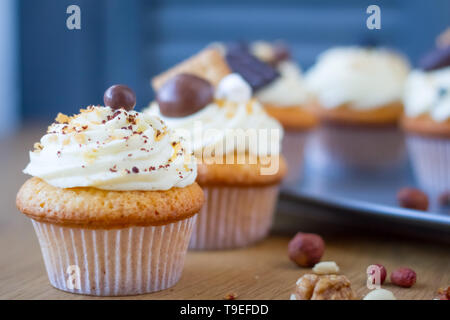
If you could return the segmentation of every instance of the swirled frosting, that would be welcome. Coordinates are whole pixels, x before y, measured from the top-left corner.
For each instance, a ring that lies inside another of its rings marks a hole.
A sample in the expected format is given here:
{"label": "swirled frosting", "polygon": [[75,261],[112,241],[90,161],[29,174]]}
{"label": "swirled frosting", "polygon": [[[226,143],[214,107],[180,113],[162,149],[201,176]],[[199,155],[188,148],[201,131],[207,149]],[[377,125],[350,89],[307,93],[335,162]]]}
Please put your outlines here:
{"label": "swirled frosting", "polygon": [[438,122],[443,122],[450,119],[450,66],[436,71],[426,72],[419,70],[414,70],[409,76],[405,87],[404,102],[406,115],[410,117],[416,117],[426,113],[434,120]]}
{"label": "swirled frosting", "polygon": [[257,99],[264,103],[269,103],[279,107],[288,106],[298,106],[307,102],[309,96],[304,79],[303,79],[301,71],[297,64],[291,61],[283,61],[276,67],[281,77],[279,77],[271,83],[258,91],[256,95]]}
{"label": "swirled frosting", "polygon": [[[245,81],[238,74],[230,74],[219,83],[216,93],[216,100],[197,112],[188,116],[179,118],[165,116],[161,114],[158,104],[154,101],[143,113],[157,115],[180,135],[185,137],[189,136],[196,156],[206,148],[225,153],[245,151],[257,156],[264,156],[280,153],[279,145],[283,135],[283,130],[280,124],[274,119],[267,115],[258,101],[251,97],[251,91]],[[243,137],[247,142],[244,147],[235,136]],[[253,139],[256,134],[256,144],[248,143],[249,139]]]}
{"label": "swirled frosting", "polygon": [[91,106],[72,117],[59,114],[55,123],[50,126],[47,132],[35,146],[35,150],[30,153],[30,162],[23,172],[40,178],[52,185],[60,188],[83,187],[93,187],[109,190],[167,190],[173,187],[184,187],[193,183],[197,174],[195,157],[191,157],[191,152],[186,147],[185,142],[182,138],[178,137],[157,117],[132,111],[114,110],[109,107],[97,107]]}
{"label": "swirled frosting", "polygon": [[317,97],[321,105],[326,108],[335,108],[345,104],[354,109],[366,110],[376,108],[396,101],[400,101],[402,97],[405,83],[409,70],[408,62],[401,56],[385,49],[372,49],[356,47],[339,47],[328,50],[320,55],[316,64],[307,72],[306,79],[309,88]]}

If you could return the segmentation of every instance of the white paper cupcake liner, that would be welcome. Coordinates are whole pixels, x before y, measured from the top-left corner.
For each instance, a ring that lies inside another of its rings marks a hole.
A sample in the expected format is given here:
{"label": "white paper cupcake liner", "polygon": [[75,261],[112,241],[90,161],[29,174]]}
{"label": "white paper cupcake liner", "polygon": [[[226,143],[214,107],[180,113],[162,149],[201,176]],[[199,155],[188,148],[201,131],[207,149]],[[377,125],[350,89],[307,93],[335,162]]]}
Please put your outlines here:
{"label": "white paper cupcake liner", "polygon": [[408,152],[409,151],[415,177],[420,187],[424,189],[433,196],[438,196],[444,192],[450,191],[450,139],[441,138],[425,137],[411,135],[407,137]]}
{"label": "white paper cupcake liner", "polygon": [[191,249],[202,250],[209,250],[226,249],[244,247],[263,239],[268,235],[272,223],[272,219],[279,190],[279,185],[272,185],[263,187],[224,187],[214,186],[202,187],[205,195],[206,201],[198,216],[198,219],[193,231],[190,246]]}
{"label": "white paper cupcake liner", "polygon": [[386,169],[398,166],[404,163],[406,159],[406,150],[403,133],[397,127],[375,128],[366,128],[351,126],[345,126],[322,124],[315,132],[310,144],[311,150],[308,150],[308,161],[310,160],[317,165],[323,167],[337,167],[349,169]]}
{"label": "white paper cupcake liner", "polygon": [[309,132],[305,131],[285,131],[282,143],[282,153],[286,160],[288,168],[288,173],[284,179],[282,184],[291,184],[300,180],[303,172],[304,156],[304,151]]}
{"label": "white paper cupcake liner", "polygon": [[133,295],[159,291],[175,285],[181,276],[192,228],[195,223],[196,216],[170,224],[161,226],[133,227],[118,229],[106,230],[73,228],[33,221],[33,225],[39,240],[50,283],[58,289],[74,293],[102,296],[112,296]]}

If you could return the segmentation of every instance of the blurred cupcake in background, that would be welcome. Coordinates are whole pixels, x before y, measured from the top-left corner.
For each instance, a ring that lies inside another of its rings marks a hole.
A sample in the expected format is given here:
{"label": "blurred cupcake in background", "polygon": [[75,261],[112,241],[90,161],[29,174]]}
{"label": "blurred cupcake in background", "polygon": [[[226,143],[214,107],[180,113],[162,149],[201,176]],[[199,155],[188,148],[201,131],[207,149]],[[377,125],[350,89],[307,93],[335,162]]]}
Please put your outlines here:
{"label": "blurred cupcake in background", "polygon": [[409,71],[408,61],[402,56],[389,50],[378,48],[348,47],[336,47],[325,52],[320,55],[315,65],[307,72],[306,79],[308,87],[314,94],[316,98],[313,104],[313,109],[320,119],[320,125],[314,140],[312,153],[315,161],[320,165],[336,165],[341,168],[360,169],[370,169],[394,167],[402,163],[405,159],[404,139],[397,125],[403,112],[402,96],[405,82]]}
{"label": "blurred cupcake in background", "polygon": [[190,244],[190,249],[207,249],[212,250],[244,247],[263,239],[267,236],[271,226],[280,184],[286,172],[286,165],[284,159],[279,153],[283,130],[281,125],[266,113],[260,103],[252,97],[252,90],[249,84],[238,74],[231,72],[223,56],[216,49],[207,49],[153,79],[152,83],[156,94],[156,100],[144,113],[158,116],[179,134],[190,139],[194,153],[198,160],[198,175],[197,180],[206,194],[206,203],[199,215]]}
{"label": "blurred cupcake in background", "polygon": [[279,121],[283,126],[285,133],[282,144],[282,152],[286,159],[288,166],[288,174],[283,183],[292,183],[299,180],[303,168],[304,150],[308,134],[317,124],[317,117],[307,108],[310,97],[305,85],[300,67],[291,57],[290,51],[286,44],[280,41],[273,42],[257,41],[249,44],[245,43],[218,44],[231,70],[241,75],[251,86],[255,96],[261,103],[267,113]]}
{"label": "blurred cupcake in background", "polygon": [[425,189],[435,197],[450,191],[450,29],[438,38],[438,47],[423,58],[419,64],[421,70],[414,70],[410,75],[407,81],[404,94],[405,114],[402,122],[402,126],[407,134],[407,144],[416,178],[421,187]]}

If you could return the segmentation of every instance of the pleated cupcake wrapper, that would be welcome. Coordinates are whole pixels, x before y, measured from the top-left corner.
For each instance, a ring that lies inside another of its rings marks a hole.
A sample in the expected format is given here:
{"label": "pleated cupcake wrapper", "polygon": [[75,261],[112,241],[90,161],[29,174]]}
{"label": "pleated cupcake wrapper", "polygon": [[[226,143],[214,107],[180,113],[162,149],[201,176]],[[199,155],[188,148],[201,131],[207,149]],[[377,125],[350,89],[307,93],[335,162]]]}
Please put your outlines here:
{"label": "pleated cupcake wrapper", "polygon": [[160,226],[136,227],[108,230],[95,230],[65,227],[57,225],[33,221],[33,225],[39,240],[50,283],[58,289],[75,293],[102,296],[116,296],[142,294],[166,289],[176,284],[181,275],[192,229],[196,219],[195,216],[172,224]]}
{"label": "pleated cupcake wrapper", "polygon": [[372,169],[381,168],[386,169],[401,165],[406,159],[406,150],[403,133],[397,128],[364,128],[348,126],[341,126],[322,124],[316,131],[314,137],[311,142],[311,155],[308,149],[308,155],[318,166],[335,167],[350,169]]}
{"label": "pleated cupcake wrapper", "polygon": [[238,248],[247,246],[261,240],[267,236],[271,226],[272,222],[275,205],[279,190],[279,185],[273,185],[262,187],[206,187],[202,188],[205,195],[206,201],[198,216],[198,219],[193,231],[190,244],[190,249],[203,250],[212,250]]}
{"label": "pleated cupcake wrapper", "polygon": [[407,137],[408,152],[409,151],[413,169],[416,179],[421,188],[426,190],[431,195],[436,197],[445,192],[450,191],[450,139],[415,136],[411,135]]}
{"label": "pleated cupcake wrapper", "polygon": [[309,133],[305,131],[285,131],[282,143],[282,153],[286,160],[288,168],[288,173],[284,180],[283,179],[283,184],[291,184],[298,181],[301,177],[303,172],[304,155],[304,151],[306,143]]}

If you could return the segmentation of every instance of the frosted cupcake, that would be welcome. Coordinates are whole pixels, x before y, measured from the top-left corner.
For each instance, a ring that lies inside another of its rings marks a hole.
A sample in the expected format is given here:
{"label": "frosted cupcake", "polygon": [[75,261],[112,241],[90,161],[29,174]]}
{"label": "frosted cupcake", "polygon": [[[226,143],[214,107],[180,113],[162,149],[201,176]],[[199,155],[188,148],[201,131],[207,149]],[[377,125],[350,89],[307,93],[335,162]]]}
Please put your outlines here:
{"label": "frosted cupcake", "polygon": [[105,93],[105,107],[90,107],[71,117],[60,114],[30,154],[30,161],[24,172],[34,177],[24,183],[17,195],[17,208],[31,218],[39,241],[50,282],[55,288],[75,293],[110,296],[140,294],[165,289],[174,285],[180,278],[193,225],[204,200],[203,192],[195,181],[197,172],[196,163],[184,141],[173,134],[159,118],[131,110],[135,103],[134,93],[125,86],[114,86]]}
{"label": "frosted cupcake", "polygon": [[348,168],[383,168],[395,166],[404,162],[405,149],[403,137],[398,127],[398,123],[403,111],[402,97],[405,81],[409,71],[408,63],[402,56],[384,49],[371,49],[356,47],[338,47],[329,50],[320,55],[317,62],[307,73],[306,78],[308,86],[316,97],[314,109],[320,120],[321,124],[314,142],[316,161]]}
{"label": "frosted cupcake", "polygon": [[407,143],[412,162],[415,175],[420,185],[436,198],[440,194],[450,191],[450,42],[448,45],[436,50],[425,57],[421,64],[422,70],[414,70],[410,75],[407,81],[404,96],[405,114],[402,125],[407,134]]}
{"label": "frosted cupcake", "polygon": [[[158,115],[181,135],[189,136],[195,155],[199,160],[197,181],[205,192],[206,204],[202,210],[193,232],[190,248],[197,249],[223,249],[247,246],[260,240],[267,236],[271,225],[280,183],[286,171],[284,160],[279,154],[279,146],[282,136],[282,127],[276,120],[268,116],[258,102],[252,98],[250,86],[238,74],[231,74],[218,52],[208,49],[179,65],[153,80],[157,101],[145,112]],[[166,78],[169,73],[171,77]]]}
{"label": "frosted cupcake", "polygon": [[268,114],[278,120],[283,126],[285,133],[282,144],[282,149],[288,165],[289,171],[283,183],[292,183],[299,180],[303,168],[304,150],[309,132],[317,123],[317,117],[309,110],[310,94],[306,88],[300,68],[296,62],[292,60],[288,47],[282,42],[275,42],[257,41],[250,44],[242,43],[216,44],[212,46],[220,49],[231,71],[239,74],[250,84],[255,96],[261,103]]}

